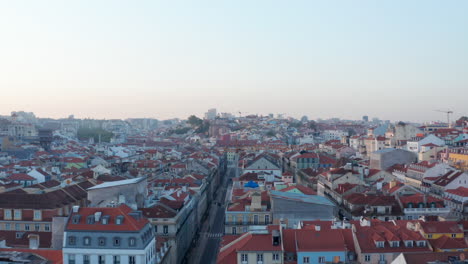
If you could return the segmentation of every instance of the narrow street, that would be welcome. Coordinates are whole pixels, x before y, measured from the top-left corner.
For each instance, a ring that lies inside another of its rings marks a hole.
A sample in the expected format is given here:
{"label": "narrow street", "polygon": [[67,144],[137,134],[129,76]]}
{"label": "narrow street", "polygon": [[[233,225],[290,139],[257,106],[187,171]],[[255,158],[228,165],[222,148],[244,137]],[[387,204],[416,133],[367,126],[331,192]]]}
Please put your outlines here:
{"label": "narrow street", "polygon": [[228,172],[228,177],[222,177],[223,181],[218,190],[216,196],[209,209],[209,214],[202,226],[198,237],[199,237],[198,241],[195,244],[197,245],[191,251],[188,256],[188,264],[210,264],[215,263],[221,239],[224,233],[224,216],[227,203],[226,199],[227,197],[228,184],[231,173]]}

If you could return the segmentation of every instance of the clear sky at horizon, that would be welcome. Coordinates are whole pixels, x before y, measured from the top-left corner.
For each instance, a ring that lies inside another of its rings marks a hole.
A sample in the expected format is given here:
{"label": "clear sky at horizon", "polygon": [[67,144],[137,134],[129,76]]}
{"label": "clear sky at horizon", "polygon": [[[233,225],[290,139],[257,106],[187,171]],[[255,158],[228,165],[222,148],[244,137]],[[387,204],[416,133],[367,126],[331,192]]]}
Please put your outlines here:
{"label": "clear sky at horizon", "polygon": [[46,1],[0,0],[0,116],[18,110],[31,111],[41,117],[65,117],[72,113],[77,117],[113,118],[150,117],[161,119],[176,117],[185,118],[191,114],[201,115],[210,107],[223,112],[282,113],[297,117],[305,115],[312,119],[334,117],[358,119],[363,115],[376,116],[382,119],[419,121],[445,120],[445,114],[432,111],[436,109],[452,109],[457,117],[468,112],[468,1],[397,0],[391,1],[269,1],[265,0],[211,1],[122,1],[113,0]]}

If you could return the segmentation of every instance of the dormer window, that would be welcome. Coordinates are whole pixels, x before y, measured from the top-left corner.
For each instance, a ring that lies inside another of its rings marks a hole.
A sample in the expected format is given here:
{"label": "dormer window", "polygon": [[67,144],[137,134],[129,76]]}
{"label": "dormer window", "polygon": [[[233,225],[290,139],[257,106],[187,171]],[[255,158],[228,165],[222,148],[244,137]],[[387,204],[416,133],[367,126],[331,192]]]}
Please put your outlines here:
{"label": "dormer window", "polygon": [[118,237],[114,237],[113,240],[113,245],[116,246],[120,246],[121,242],[120,244],[121,239]]}
{"label": "dormer window", "polygon": [[109,224],[110,216],[107,215],[102,217],[102,222],[101,220],[102,224],[106,225]]}
{"label": "dormer window", "polygon": [[117,216],[115,221],[117,225],[121,225],[123,223],[124,217],[122,215],[118,215],[120,216]]}
{"label": "dormer window", "polygon": [[408,247],[413,247],[413,241],[405,241],[405,246]]}
{"label": "dormer window", "polygon": [[418,247],[425,247],[426,245],[425,241],[418,241],[417,244]]}
{"label": "dormer window", "polygon": [[384,242],[382,241],[378,241],[377,240],[376,245],[378,248],[383,248],[384,246]]}
{"label": "dormer window", "polygon": [[94,224],[95,222],[95,220],[94,215],[89,215],[87,218],[87,224]]}
{"label": "dormer window", "polygon": [[391,247],[399,247],[399,241],[391,241]]}
{"label": "dormer window", "polygon": [[72,218],[72,223],[75,224],[79,224],[81,216],[79,215],[74,215]]}

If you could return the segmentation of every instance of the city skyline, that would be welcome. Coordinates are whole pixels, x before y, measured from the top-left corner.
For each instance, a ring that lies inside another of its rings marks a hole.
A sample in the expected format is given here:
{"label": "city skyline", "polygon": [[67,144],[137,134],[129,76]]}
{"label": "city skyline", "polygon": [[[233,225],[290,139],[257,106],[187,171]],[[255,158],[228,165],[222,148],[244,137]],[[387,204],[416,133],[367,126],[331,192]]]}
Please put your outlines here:
{"label": "city skyline", "polygon": [[144,1],[137,4],[122,1],[62,3],[58,1],[48,3],[15,1],[0,3],[0,23],[10,26],[0,29],[4,41],[0,42],[2,102],[0,113],[5,114],[21,109],[34,112],[39,116],[58,118],[73,114],[78,117],[108,118],[153,117],[158,119],[185,118],[192,114],[201,115],[211,106],[224,112],[285,113],[294,117],[359,119],[363,115],[377,116],[381,119],[419,121],[445,120],[444,114],[433,110],[454,110],[453,118],[468,114],[466,99],[468,95],[468,36],[465,31],[468,25],[468,18],[464,13],[468,4],[460,0],[442,4],[436,1],[384,2],[363,1],[358,5],[350,3],[300,1],[288,4],[277,1],[239,1],[235,3],[219,1],[206,1],[182,4]]}

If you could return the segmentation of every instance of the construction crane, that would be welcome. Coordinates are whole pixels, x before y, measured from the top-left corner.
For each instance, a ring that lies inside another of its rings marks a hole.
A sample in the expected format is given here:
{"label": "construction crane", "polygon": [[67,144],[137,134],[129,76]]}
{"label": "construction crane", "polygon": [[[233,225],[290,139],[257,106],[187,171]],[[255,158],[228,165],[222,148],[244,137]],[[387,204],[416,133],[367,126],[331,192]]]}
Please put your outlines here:
{"label": "construction crane", "polygon": [[449,128],[450,126],[450,114],[453,114],[453,111],[451,110],[433,110],[435,111],[445,113],[447,114],[447,121]]}

